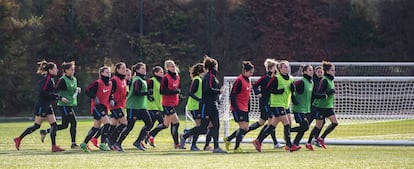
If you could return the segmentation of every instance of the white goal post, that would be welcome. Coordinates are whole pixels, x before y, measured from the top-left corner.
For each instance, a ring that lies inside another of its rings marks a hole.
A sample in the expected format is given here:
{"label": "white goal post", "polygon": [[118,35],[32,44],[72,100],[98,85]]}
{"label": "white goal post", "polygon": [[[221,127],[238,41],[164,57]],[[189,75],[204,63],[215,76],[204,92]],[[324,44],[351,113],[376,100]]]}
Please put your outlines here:
{"label": "white goal post", "polygon": [[[335,84],[336,91],[335,96],[335,112],[340,123],[345,125],[370,123],[401,120],[414,120],[414,77],[335,77]],[[380,132],[384,137],[378,135],[371,137],[374,139],[359,140],[351,138],[327,140],[332,144],[366,144],[371,145],[375,144],[388,145],[414,145],[414,140],[401,138],[397,140],[388,140],[386,129],[376,128],[379,130],[384,130],[384,134]],[[230,77],[226,76],[223,81],[223,86],[224,92],[221,98],[221,102],[219,110],[220,114],[220,118],[223,122],[222,127],[224,130],[224,135],[228,135],[230,127],[229,122],[233,117],[230,111],[230,104],[229,95],[233,84],[237,77],[235,76]],[[258,99],[252,91],[251,96],[251,110],[249,116],[251,123],[257,121],[260,116]],[[403,130],[410,130],[414,131],[414,127],[410,126],[400,126],[401,133],[407,133]],[[260,77],[251,77],[253,83]],[[296,125],[293,119],[292,126]],[[414,135],[408,137],[413,138]],[[295,77],[296,80],[300,77]],[[360,138],[360,136],[354,138]]]}
{"label": "white goal post", "polygon": [[[414,62],[331,62],[335,65],[337,77],[335,79],[336,90],[335,97],[335,112],[338,118],[340,125],[335,132],[346,132],[338,137],[330,138],[331,134],[326,141],[329,144],[354,145],[409,145],[414,146],[414,125],[412,125],[414,120]],[[232,119],[233,117],[230,111],[230,100],[229,95],[236,76],[224,76],[222,83],[222,87],[224,92],[220,97],[219,109],[221,124],[220,135],[225,136],[229,135],[229,131],[233,131],[237,126]],[[252,91],[251,98],[251,102],[250,123],[257,121],[260,116],[258,99]],[[315,67],[321,65],[321,62],[290,62],[291,73],[297,80],[299,77],[298,67],[302,64],[309,64]],[[190,113],[186,111],[186,121],[193,121]],[[248,134],[244,140],[247,141],[256,136]],[[309,131],[304,134],[304,139],[308,139]],[[252,77],[253,83],[260,77]],[[389,125],[397,126],[397,131]],[[292,126],[296,125],[292,117]],[[277,137],[283,142],[283,137]],[[343,125],[349,125],[342,128]],[[281,132],[278,133],[281,136]]]}

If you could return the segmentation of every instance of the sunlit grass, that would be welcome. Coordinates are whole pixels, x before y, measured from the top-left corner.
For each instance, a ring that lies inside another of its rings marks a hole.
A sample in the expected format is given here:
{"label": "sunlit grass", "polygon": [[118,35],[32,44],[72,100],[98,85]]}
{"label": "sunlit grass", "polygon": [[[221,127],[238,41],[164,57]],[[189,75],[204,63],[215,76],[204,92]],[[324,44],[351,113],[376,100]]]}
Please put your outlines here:
{"label": "sunlit grass", "polygon": [[[137,123],[134,129],[124,143],[125,153],[113,152],[103,152],[93,147],[91,153],[87,154],[79,150],[70,150],[70,141],[69,130],[58,131],[57,143],[68,150],[63,153],[50,153],[50,138],[46,138],[45,143],[40,143],[40,136],[38,131],[26,137],[22,142],[21,151],[16,151],[12,139],[20,134],[27,126],[32,125],[32,122],[9,122],[0,124],[0,160],[1,168],[103,168],[240,168],[354,168],[411,168],[414,164],[414,147],[396,146],[391,147],[377,146],[332,146],[328,145],[328,149],[321,149],[317,148],[312,152],[303,149],[297,152],[290,153],[280,149],[274,150],[272,144],[264,144],[262,153],[256,152],[250,143],[242,143],[241,146],[245,153],[214,154],[210,152],[191,152],[187,150],[174,150],[169,128],[163,131],[156,137],[157,148],[148,147],[147,151],[143,152],[135,149],[132,145],[142,126],[142,122]],[[370,132],[365,132],[365,136],[373,136],[383,134],[375,130],[380,125],[386,125],[386,131],[392,134],[398,133],[408,138],[413,136],[414,129],[409,132],[394,132],[395,123],[386,123],[373,123],[361,125],[348,125],[338,126],[337,130],[332,133],[331,138],[352,138],[352,136],[364,137],[364,129],[369,129]],[[92,124],[92,120],[81,120],[78,125],[77,143],[82,141]],[[408,128],[414,126],[412,121],[401,122]],[[249,133],[246,137],[251,138],[256,137],[258,130]],[[282,139],[282,132],[278,129],[278,138]],[[180,133],[184,128],[184,122],[181,122]],[[49,127],[46,121],[41,128]],[[203,147],[203,143],[199,143],[199,147]],[[232,122],[232,129],[236,128]],[[342,131],[352,131],[346,133]]]}

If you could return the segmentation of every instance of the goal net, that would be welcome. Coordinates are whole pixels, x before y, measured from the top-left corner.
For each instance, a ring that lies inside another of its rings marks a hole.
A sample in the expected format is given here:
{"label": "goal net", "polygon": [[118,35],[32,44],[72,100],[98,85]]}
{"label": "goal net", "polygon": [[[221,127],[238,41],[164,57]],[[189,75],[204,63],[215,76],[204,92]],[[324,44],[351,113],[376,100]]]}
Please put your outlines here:
{"label": "goal net", "polygon": [[[335,94],[335,112],[340,124],[335,131],[328,136],[327,142],[342,144],[393,144],[414,145],[414,77],[336,77],[335,82],[336,93]],[[229,97],[232,86],[237,77],[224,77],[223,86],[225,92],[223,93],[220,106],[220,118],[223,122],[222,128],[225,136],[227,135],[238,127],[232,120],[233,117],[230,111],[230,102]],[[252,92],[250,97],[250,101],[251,110],[249,114],[250,124],[260,119],[259,98]],[[277,130],[277,137],[283,142],[283,130]],[[256,137],[257,134],[249,134],[245,137]],[[292,114],[292,128],[296,125]],[[251,77],[253,83],[260,77]],[[307,132],[304,137],[305,140],[310,133]],[[292,132],[292,139],[296,135]],[[311,128],[315,125],[311,123]],[[278,128],[283,128],[280,124]],[[329,119],[326,123],[329,124]]]}
{"label": "goal net", "polygon": [[[335,112],[339,122],[339,126],[328,136],[326,142],[330,144],[387,145],[414,145],[414,76],[414,63],[345,63],[334,63],[338,75],[335,79]],[[223,85],[224,92],[220,98],[219,110],[221,123],[220,131],[220,136],[226,136],[238,128],[230,111],[230,93],[233,84],[237,77],[235,76],[224,76]],[[260,119],[259,99],[252,91],[250,101],[251,110],[249,114],[250,124],[255,122]],[[276,135],[279,142],[284,142],[283,131],[283,127],[280,123],[276,129]],[[250,132],[246,135],[244,140],[248,141],[256,138],[261,128]],[[301,62],[291,62],[291,70],[297,70]],[[302,142],[308,139],[309,133],[313,127],[315,122],[310,125],[310,130],[305,133]],[[320,62],[309,62],[305,64],[320,65]],[[292,114],[292,127],[298,126],[295,122]],[[252,77],[252,84],[260,77]],[[328,119],[323,131],[330,124]],[[291,139],[295,138],[296,133],[292,133]],[[293,71],[291,75],[297,75]],[[342,76],[351,74],[354,76]],[[192,116],[187,112],[189,118]],[[296,76],[295,81],[300,77]],[[365,73],[367,72],[377,72],[375,73]],[[265,142],[270,142],[270,140],[265,140]],[[374,75],[383,75],[381,76],[372,76]]]}
{"label": "goal net", "polygon": [[[335,66],[336,76],[414,76],[414,62],[334,62]],[[313,66],[317,66],[321,65],[321,62],[289,62],[292,72],[291,72],[293,76],[299,76],[299,66],[302,64],[308,64]]]}

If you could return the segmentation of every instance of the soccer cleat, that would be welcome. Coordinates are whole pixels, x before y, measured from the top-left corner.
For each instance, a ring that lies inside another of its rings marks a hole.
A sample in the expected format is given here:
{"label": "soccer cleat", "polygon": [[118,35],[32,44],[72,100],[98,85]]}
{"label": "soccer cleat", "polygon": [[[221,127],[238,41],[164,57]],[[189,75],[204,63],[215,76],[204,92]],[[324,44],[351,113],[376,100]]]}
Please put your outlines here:
{"label": "soccer cleat", "polygon": [[124,152],[123,148],[122,148],[121,144],[117,143],[114,145],[117,151],[120,152]]}
{"label": "soccer cleat", "polygon": [[110,151],[117,151],[117,149],[116,144],[112,144],[114,145],[111,145],[110,149],[112,150]]}
{"label": "soccer cleat", "polygon": [[239,147],[233,151],[236,153],[242,153],[243,152],[241,148],[242,147]]}
{"label": "soccer cleat", "polygon": [[82,143],[81,142],[80,147],[84,152],[89,153],[90,151],[90,150],[86,143]]}
{"label": "soccer cleat", "polygon": [[146,148],[143,142],[140,142],[141,145],[145,150]]}
{"label": "soccer cleat", "polygon": [[93,138],[90,140],[95,147],[99,148],[98,143],[98,139],[97,138]]}
{"label": "soccer cleat", "polygon": [[252,142],[255,147],[255,149],[259,152],[261,152],[261,146],[262,146],[260,142],[258,141],[260,140],[254,139],[256,140],[252,140],[254,141]]}
{"label": "soccer cleat", "polygon": [[215,148],[213,151],[213,153],[227,153],[227,151],[225,151],[220,148]]}
{"label": "soccer cleat", "polygon": [[192,145],[190,149],[192,151],[200,151],[200,150],[196,145]]}
{"label": "soccer cleat", "polygon": [[99,145],[99,149],[103,151],[110,151],[111,149],[104,143],[100,143]]}
{"label": "soccer cleat", "polygon": [[135,146],[138,150],[145,151],[145,149],[140,142],[135,141],[133,144],[133,146]]}
{"label": "soccer cleat", "polygon": [[23,140],[19,137],[15,137],[14,140],[16,149],[19,151],[20,149],[21,140]]}
{"label": "soccer cleat", "polygon": [[278,143],[274,145],[274,149],[283,148],[285,146],[279,143]]}
{"label": "soccer cleat", "polygon": [[314,138],[311,140],[311,144],[312,144],[318,147],[320,147],[322,146],[318,143],[320,142],[317,142],[316,138]]}
{"label": "soccer cleat", "polygon": [[284,148],[287,152],[289,149],[289,147],[288,146],[284,146]]}
{"label": "soccer cleat", "polygon": [[185,149],[185,144],[186,140],[184,139],[183,135],[180,135],[180,144],[179,142],[180,149]]}
{"label": "soccer cleat", "polygon": [[149,144],[148,143],[149,132],[147,132],[147,134],[144,138],[144,140],[145,144]]}
{"label": "soccer cleat", "polygon": [[155,147],[156,146],[154,141],[154,137],[150,135],[148,135],[147,138],[146,142],[147,142],[153,147]]}
{"label": "soccer cleat", "polygon": [[225,148],[228,152],[230,150],[230,146],[231,142],[227,140],[229,139],[225,138],[227,137],[223,138],[223,140],[225,144]]}
{"label": "soccer cleat", "polygon": [[47,133],[46,130],[40,130],[40,135],[41,137],[40,138],[42,143],[44,143],[45,138]]}
{"label": "soccer cleat", "polygon": [[72,144],[71,147],[71,149],[78,149],[80,147],[76,144]]}
{"label": "soccer cleat", "polygon": [[305,147],[310,151],[314,151],[314,150],[311,144],[306,144]]}
{"label": "soccer cleat", "polygon": [[212,149],[212,147],[208,146],[204,146],[203,150],[206,151],[211,151]]}
{"label": "soccer cleat", "polygon": [[173,148],[178,149],[187,149],[185,147],[181,147],[181,145],[179,144],[177,144],[173,146],[175,147]]}
{"label": "soccer cleat", "polygon": [[61,152],[66,150],[62,148],[60,148],[60,147],[56,145],[52,145],[52,152]]}
{"label": "soccer cleat", "polygon": [[113,144],[111,140],[108,136],[108,138],[105,139],[107,140],[105,140],[107,144],[110,149],[111,150],[115,151],[116,149],[114,146],[114,142]]}
{"label": "soccer cleat", "polygon": [[319,137],[318,136],[317,141],[321,146],[322,148],[326,149],[326,146],[324,142],[324,139],[323,139]]}
{"label": "soccer cleat", "polygon": [[293,144],[290,148],[290,150],[289,148],[290,152],[293,152],[298,150],[302,148],[301,147]]}

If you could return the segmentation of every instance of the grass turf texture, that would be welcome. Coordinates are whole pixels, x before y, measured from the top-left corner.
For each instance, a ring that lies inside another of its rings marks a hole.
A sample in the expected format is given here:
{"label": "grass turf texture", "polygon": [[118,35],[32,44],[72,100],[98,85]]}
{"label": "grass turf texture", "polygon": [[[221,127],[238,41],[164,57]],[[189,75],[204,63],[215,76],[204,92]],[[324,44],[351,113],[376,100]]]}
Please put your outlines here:
{"label": "grass turf texture", "polygon": [[[275,150],[271,144],[264,144],[262,153],[257,153],[251,143],[242,143],[241,147],[245,153],[213,154],[209,152],[191,152],[187,150],[174,150],[169,128],[163,131],[156,138],[157,147],[153,148],[148,145],[145,152],[137,150],[132,145],[142,126],[142,122],[137,123],[134,129],[123,143],[125,153],[111,152],[102,152],[90,145],[92,152],[87,154],[79,150],[70,150],[70,138],[68,129],[57,132],[57,144],[68,150],[60,153],[51,153],[50,142],[50,137],[46,137],[45,143],[40,142],[39,129],[23,139],[20,152],[15,150],[13,138],[21,133],[28,126],[34,122],[1,122],[0,127],[0,168],[113,168],[228,168],[267,168],[271,167],[286,168],[398,168],[412,168],[414,164],[414,147],[396,146],[391,147],[375,146],[332,146],[328,145],[328,149],[322,149],[315,147],[315,151],[311,152],[303,148],[297,152],[290,153],[280,149]],[[375,137],[383,132],[375,132],[379,125],[385,125],[388,132],[402,130],[394,127],[392,123],[386,122],[384,123],[376,123],[348,125],[341,125],[329,136],[333,138],[352,138],[352,135],[359,136]],[[83,140],[92,124],[92,120],[81,120],[78,124],[77,144]],[[411,130],[401,133],[408,138],[414,136],[414,120],[400,121]],[[259,130],[249,133],[246,137],[251,138],[256,136]],[[278,139],[282,139],[281,130],[278,126]],[[49,123],[43,122],[42,129],[49,127]],[[184,128],[184,122],[181,122],[180,133]],[[373,131],[368,133],[360,129],[369,129]],[[199,142],[198,146],[202,148],[203,144]],[[232,122],[232,129],[236,128]],[[307,131],[305,138],[309,135]],[[346,130],[352,132],[342,132]],[[224,144],[220,144],[223,149]]]}

